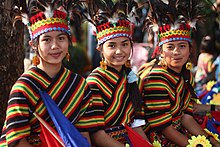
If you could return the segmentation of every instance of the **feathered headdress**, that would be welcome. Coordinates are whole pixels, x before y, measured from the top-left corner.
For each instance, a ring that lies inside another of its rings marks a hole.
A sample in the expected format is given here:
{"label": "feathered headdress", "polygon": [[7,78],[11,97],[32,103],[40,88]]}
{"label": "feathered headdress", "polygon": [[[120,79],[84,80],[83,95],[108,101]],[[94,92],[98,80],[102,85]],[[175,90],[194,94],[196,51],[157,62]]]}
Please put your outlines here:
{"label": "feathered headdress", "polygon": [[110,39],[118,37],[123,36],[127,37],[131,39],[132,38],[133,30],[135,22],[139,22],[136,13],[137,3],[133,0],[120,0],[115,3],[111,0],[87,0],[84,4],[86,12],[83,13],[86,20],[93,24],[94,25],[96,29],[95,33],[98,41],[98,45],[102,44],[106,41]]}
{"label": "feathered headdress", "polygon": [[47,32],[52,31],[61,31],[65,32],[70,35],[71,35],[70,28],[69,23],[70,25],[70,19],[73,18],[74,14],[80,15],[79,11],[77,11],[80,2],[76,0],[73,3],[73,0],[52,0],[48,1],[38,0],[29,0],[27,5],[26,0],[21,0],[18,2],[18,6],[20,9],[20,13],[21,14],[16,17],[15,21],[20,20],[26,25],[27,25],[29,31],[30,37],[32,40],[36,38],[40,35]]}
{"label": "feathered headdress", "polygon": [[159,45],[160,46],[165,43],[168,42],[176,40],[185,40],[191,42],[191,34],[193,29],[195,29],[195,25],[197,21],[205,17],[212,4],[209,0],[148,0],[150,8],[150,11],[148,16],[145,21],[145,28],[147,28],[153,30],[153,31],[158,33]]}

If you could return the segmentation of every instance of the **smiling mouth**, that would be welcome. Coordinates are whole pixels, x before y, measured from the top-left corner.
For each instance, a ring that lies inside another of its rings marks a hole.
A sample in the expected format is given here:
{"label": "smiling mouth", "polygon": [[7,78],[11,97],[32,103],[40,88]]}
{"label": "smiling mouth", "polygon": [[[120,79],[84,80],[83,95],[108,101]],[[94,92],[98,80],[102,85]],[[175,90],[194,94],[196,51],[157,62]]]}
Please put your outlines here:
{"label": "smiling mouth", "polygon": [[61,55],[60,51],[59,53],[56,53],[50,54],[51,56],[56,58],[60,56]]}
{"label": "smiling mouth", "polygon": [[124,58],[124,56],[119,56],[121,57],[114,57],[114,59],[119,60],[123,60]]}
{"label": "smiling mouth", "polygon": [[172,59],[175,60],[181,60],[183,58],[174,58],[176,59]]}

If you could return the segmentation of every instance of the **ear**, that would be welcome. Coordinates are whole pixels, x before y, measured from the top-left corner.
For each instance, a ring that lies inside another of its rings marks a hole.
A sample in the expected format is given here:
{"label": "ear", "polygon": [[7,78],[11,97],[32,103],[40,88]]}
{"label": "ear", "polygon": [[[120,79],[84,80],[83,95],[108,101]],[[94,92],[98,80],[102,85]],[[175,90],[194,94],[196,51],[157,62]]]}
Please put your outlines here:
{"label": "ear", "polygon": [[32,48],[32,49],[36,50],[38,48],[33,45],[33,41],[31,40],[30,39],[29,44]]}
{"label": "ear", "polygon": [[164,57],[165,55],[164,51],[163,50],[163,45],[159,47],[159,52],[161,57]]}
{"label": "ear", "polygon": [[102,49],[100,45],[97,45],[96,49],[101,52]]}

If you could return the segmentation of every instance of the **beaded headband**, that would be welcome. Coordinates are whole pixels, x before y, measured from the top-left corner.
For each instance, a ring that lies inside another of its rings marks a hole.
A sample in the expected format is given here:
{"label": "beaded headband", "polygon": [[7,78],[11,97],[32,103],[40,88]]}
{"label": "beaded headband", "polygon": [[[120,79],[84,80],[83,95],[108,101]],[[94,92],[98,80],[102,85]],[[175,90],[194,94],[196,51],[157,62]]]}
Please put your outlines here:
{"label": "beaded headband", "polygon": [[173,41],[187,41],[191,43],[192,42],[191,37],[191,29],[189,25],[188,24],[182,25],[184,24],[178,25],[180,26],[176,29],[171,29],[170,25],[167,24],[167,25],[160,27],[158,36],[159,40],[159,46],[163,45],[165,43]]}
{"label": "beaded headband", "polygon": [[46,18],[43,12],[41,12],[35,15],[30,18],[30,22],[27,24],[28,26],[30,37],[32,40],[36,38],[42,34],[47,32],[54,31],[62,31],[70,35],[71,35],[68,18],[67,19],[67,14],[63,12],[58,10],[54,10],[53,15],[54,16]]}
{"label": "beaded headband", "polygon": [[133,25],[132,23],[126,20],[119,20],[115,23],[114,23],[109,22],[102,24],[98,26],[97,27],[96,37],[98,41],[98,45],[99,45],[107,41],[107,40],[119,37],[129,37],[127,38],[132,39]]}

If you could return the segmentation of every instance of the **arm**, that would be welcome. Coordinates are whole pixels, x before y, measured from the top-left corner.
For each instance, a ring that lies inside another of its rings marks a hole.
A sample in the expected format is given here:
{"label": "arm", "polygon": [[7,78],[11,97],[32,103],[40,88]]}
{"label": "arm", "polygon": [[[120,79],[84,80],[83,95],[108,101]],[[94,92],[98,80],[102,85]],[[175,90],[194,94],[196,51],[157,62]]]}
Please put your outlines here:
{"label": "arm", "polygon": [[[187,114],[184,114],[182,118],[182,124],[188,131],[194,135],[205,135],[207,137],[208,135],[200,126],[194,119],[193,117]],[[220,146],[220,142],[219,144],[212,136],[210,139],[211,144],[215,146]]]}
{"label": "arm", "polygon": [[92,140],[95,144],[96,145],[100,147],[114,147],[112,146],[117,147],[121,147],[125,146],[111,137],[103,130],[98,130],[100,131],[95,132],[91,135],[92,139]]}
{"label": "arm", "polygon": [[213,109],[214,107],[214,110],[211,110],[211,105],[207,104],[200,104],[194,103],[193,106],[193,111],[194,113],[205,112],[216,111],[220,111],[220,105],[214,105]]}
{"label": "arm", "polygon": [[188,145],[188,138],[179,132],[171,125],[162,130],[162,132],[165,137],[173,142],[179,146],[182,146],[183,147]]}
{"label": "arm", "polygon": [[210,109],[211,105],[207,105],[201,104],[193,103],[193,113],[206,112],[210,112],[211,108]]}

